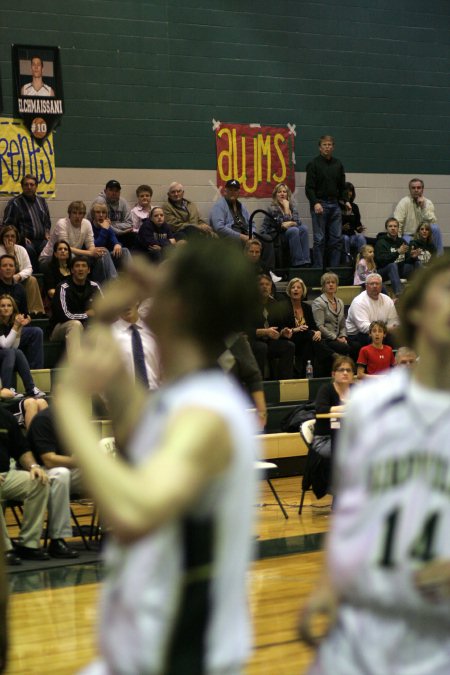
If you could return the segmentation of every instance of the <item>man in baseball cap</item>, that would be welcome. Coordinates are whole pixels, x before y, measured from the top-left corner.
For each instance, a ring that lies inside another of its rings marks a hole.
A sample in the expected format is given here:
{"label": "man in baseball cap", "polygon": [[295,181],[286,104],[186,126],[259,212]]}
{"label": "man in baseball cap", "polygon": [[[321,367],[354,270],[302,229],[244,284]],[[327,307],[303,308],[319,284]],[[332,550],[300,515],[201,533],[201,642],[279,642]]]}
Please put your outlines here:
{"label": "man in baseball cap", "polygon": [[210,214],[210,223],[215,232],[221,237],[226,237],[240,240],[243,245],[247,242],[249,238],[248,234],[249,230],[249,214],[246,208],[239,200],[240,182],[235,179],[230,179],[225,184],[223,192],[224,196],[215,203]]}
{"label": "man in baseball cap", "polygon": [[126,200],[121,198],[121,185],[119,181],[112,179],[107,181],[104,191],[100,192],[94,203],[103,202],[108,206],[108,217],[111,223],[111,227],[118,238],[120,243],[124,247],[133,248],[135,236],[132,227],[132,219],[131,210]]}

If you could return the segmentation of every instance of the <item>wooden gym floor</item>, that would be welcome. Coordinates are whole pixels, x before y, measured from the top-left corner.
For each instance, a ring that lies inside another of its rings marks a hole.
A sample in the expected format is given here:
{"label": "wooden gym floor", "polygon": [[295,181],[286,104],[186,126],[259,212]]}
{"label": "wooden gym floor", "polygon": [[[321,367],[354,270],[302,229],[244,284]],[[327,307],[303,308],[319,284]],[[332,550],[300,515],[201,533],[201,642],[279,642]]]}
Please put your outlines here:
{"label": "wooden gym floor", "polygon": [[[299,609],[313,586],[319,574],[322,561],[321,544],[329,523],[329,499],[321,500],[319,507],[312,505],[315,500],[311,492],[307,494],[302,515],[297,515],[301,477],[276,479],[274,483],[290,517],[285,520],[266,483],[261,483],[260,503],[255,506],[259,517],[256,535],[259,548],[259,558],[253,563],[249,577],[250,589],[250,603],[254,629],[254,650],[245,671],[245,675],[300,675],[304,673],[314,654],[296,638],[296,625]],[[102,573],[101,564],[77,565],[38,572],[10,574],[11,588],[9,619],[10,645],[8,675],[45,675],[49,674],[68,675],[75,673],[95,657],[96,603]]]}

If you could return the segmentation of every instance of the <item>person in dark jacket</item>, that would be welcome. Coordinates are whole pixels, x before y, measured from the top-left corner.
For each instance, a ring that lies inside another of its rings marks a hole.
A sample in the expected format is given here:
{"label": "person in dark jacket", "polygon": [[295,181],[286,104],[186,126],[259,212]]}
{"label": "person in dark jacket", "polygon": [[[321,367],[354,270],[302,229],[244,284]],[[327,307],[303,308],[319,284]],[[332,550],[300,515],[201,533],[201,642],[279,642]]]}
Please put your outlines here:
{"label": "person in dark jacket", "polygon": [[437,255],[437,249],[433,241],[433,231],[431,225],[428,223],[424,222],[418,226],[418,227],[413,238],[410,243],[411,250],[417,249],[419,250],[418,261],[421,266],[427,265],[430,261],[432,256]]}
{"label": "person in dark jacket", "polygon": [[394,218],[388,218],[385,223],[385,227],[386,233],[378,236],[375,246],[375,260],[377,271],[381,276],[383,281],[390,280],[393,292],[397,297],[402,291],[401,278],[408,278],[419,265],[418,257],[419,255],[419,250],[412,250],[407,242],[402,238],[398,236],[399,228],[399,222]]}
{"label": "person in dark jacket", "polygon": [[366,238],[363,233],[364,227],[361,221],[361,217],[359,208],[355,201],[356,193],[354,185],[350,182],[346,182],[344,187],[346,204],[350,204],[350,210],[343,206],[342,217],[342,229],[344,249],[347,260],[350,260],[351,256],[357,254],[363,246],[367,243]]}
{"label": "person in dark jacket", "polygon": [[95,247],[106,249],[111,255],[112,260],[116,269],[120,268],[121,264],[126,264],[130,258],[130,253],[127,247],[123,247],[112,227],[111,222],[108,216],[108,209],[105,203],[101,202],[93,202],[91,209],[91,221],[94,238]]}
{"label": "person in dark jacket", "polygon": [[80,347],[81,334],[88,319],[94,315],[92,305],[94,298],[101,290],[97,283],[89,279],[89,266],[88,259],[83,256],[75,256],[70,263],[71,275],[69,279],[58,285],[52,301],[52,315],[50,321],[51,334],[49,340],[54,341],[65,340],[67,352],[69,356]]}
{"label": "person in dark jacket", "polygon": [[151,261],[155,262],[159,262],[162,258],[166,249],[176,243],[172,229],[165,221],[163,208],[155,206],[150,213],[150,218],[143,220],[140,228],[137,234],[137,243],[139,248],[146,252]]}
{"label": "person in dark jacket", "polygon": [[343,165],[337,158],[333,157],[334,147],[334,140],[332,136],[324,135],[319,140],[319,155],[309,162],[306,169],[306,177],[305,192],[310,204],[313,233],[313,262],[315,267],[324,268],[324,254],[326,249],[329,263],[332,267],[340,265],[342,249],[342,223],[341,204],[347,211],[351,211],[351,204],[345,201],[345,174]]}

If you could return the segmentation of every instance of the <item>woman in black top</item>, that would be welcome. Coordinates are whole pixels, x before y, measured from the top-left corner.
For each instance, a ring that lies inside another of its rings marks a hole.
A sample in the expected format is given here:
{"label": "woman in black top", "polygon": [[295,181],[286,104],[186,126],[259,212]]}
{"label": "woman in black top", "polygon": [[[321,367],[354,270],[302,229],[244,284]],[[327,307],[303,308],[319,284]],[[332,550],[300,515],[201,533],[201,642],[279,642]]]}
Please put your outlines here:
{"label": "woman in black top", "polygon": [[70,275],[70,270],[71,248],[68,242],[62,239],[55,242],[53,249],[53,255],[44,273],[43,283],[47,301],[52,299],[55,293],[56,287]]}

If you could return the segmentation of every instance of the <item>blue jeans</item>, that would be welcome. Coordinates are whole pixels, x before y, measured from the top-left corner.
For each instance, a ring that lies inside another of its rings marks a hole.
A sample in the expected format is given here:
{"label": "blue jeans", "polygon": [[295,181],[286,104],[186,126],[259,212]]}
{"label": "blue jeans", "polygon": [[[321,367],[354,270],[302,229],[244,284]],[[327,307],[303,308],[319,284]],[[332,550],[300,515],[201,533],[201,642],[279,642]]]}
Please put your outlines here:
{"label": "blue jeans", "polygon": [[401,276],[407,279],[418,265],[414,265],[407,263],[398,263],[393,262],[380,269],[377,269],[378,274],[382,276],[383,281],[390,280],[392,289],[395,295],[399,295],[402,291],[402,285],[400,280]]}
{"label": "blue jeans", "polygon": [[23,382],[26,393],[32,393],[34,386],[34,382],[30,371],[30,367],[26,358],[20,349],[7,348],[5,349],[0,349],[0,374],[2,386],[9,389],[15,385],[15,371],[19,374]]}
{"label": "blue jeans", "polygon": [[111,255],[108,251],[104,256],[97,258],[91,258],[91,279],[101,285],[104,282],[110,279],[117,277],[117,271]]}
{"label": "blue jeans", "polygon": [[25,326],[22,330],[19,344],[19,348],[25,355],[31,369],[42,369],[44,366],[43,341],[43,332],[41,328],[29,326]]}
{"label": "blue jeans", "polygon": [[361,247],[367,243],[366,239],[364,235],[360,233],[355,233],[350,235],[343,234],[343,238],[344,250],[346,254],[351,254],[352,251],[360,252]]}
{"label": "blue jeans", "polygon": [[324,268],[324,255],[326,250],[328,259],[327,262],[332,268],[340,265],[343,245],[342,236],[342,215],[340,207],[337,201],[319,201],[324,211],[320,215],[311,210],[313,233],[313,262],[315,267]]}
{"label": "blue jeans", "polygon": [[307,229],[304,225],[296,226],[298,225],[290,227],[284,231],[283,237],[288,241],[291,263],[294,266],[304,265],[310,262],[309,238]]}

